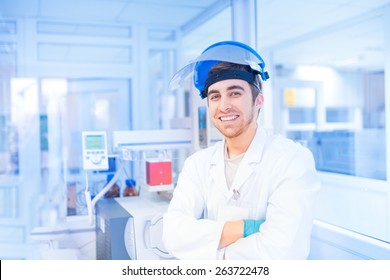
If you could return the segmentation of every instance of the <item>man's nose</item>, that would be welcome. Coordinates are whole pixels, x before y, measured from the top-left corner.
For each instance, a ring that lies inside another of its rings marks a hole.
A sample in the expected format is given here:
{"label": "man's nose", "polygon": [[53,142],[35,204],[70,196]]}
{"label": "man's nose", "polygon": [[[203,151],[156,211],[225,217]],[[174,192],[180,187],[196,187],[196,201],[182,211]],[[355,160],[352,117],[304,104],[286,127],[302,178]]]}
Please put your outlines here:
{"label": "man's nose", "polygon": [[220,104],[219,109],[224,112],[224,111],[228,111],[231,107],[231,103],[229,98],[225,96],[222,96],[220,100]]}

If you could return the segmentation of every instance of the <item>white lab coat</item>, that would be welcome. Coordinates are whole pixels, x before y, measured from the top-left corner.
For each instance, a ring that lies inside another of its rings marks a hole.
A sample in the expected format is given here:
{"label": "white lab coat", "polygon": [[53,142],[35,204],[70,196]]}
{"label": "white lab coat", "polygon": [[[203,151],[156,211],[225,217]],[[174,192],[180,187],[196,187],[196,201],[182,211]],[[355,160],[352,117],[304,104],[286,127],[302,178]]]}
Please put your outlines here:
{"label": "white lab coat", "polygon": [[[280,136],[269,135],[264,129],[258,127],[256,134],[241,162],[230,190],[227,188],[224,169],[224,141],[218,142],[213,146],[195,153],[186,159],[185,163],[168,209],[164,216],[163,241],[169,252],[179,259],[304,259],[308,257],[315,199],[320,186],[316,173],[313,157],[310,151],[299,144]],[[241,239],[223,249],[217,249],[225,221],[239,219],[266,219],[260,228],[260,232]]]}

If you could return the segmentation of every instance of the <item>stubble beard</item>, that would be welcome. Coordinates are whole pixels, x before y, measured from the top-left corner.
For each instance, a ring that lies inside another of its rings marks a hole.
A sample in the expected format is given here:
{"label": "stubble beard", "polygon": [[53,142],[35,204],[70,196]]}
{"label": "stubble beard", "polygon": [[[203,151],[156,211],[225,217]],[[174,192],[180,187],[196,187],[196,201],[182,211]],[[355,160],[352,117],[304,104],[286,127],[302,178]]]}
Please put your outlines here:
{"label": "stubble beard", "polygon": [[215,123],[220,121],[219,120],[215,121],[214,119],[214,126],[219,130],[221,134],[223,134],[225,138],[232,139],[233,139],[239,136],[249,129],[249,128],[253,122],[257,122],[254,116],[255,112],[253,106],[251,111],[250,116],[241,127],[234,127],[237,125],[234,125],[231,129],[228,125],[225,129],[223,125],[218,125]]}

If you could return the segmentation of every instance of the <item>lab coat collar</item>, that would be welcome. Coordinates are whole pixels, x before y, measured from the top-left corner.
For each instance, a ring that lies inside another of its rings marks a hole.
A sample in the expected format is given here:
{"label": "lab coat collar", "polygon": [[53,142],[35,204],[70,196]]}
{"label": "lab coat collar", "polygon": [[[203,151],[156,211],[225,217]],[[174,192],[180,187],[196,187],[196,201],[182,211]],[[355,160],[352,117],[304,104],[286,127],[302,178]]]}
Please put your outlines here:
{"label": "lab coat collar", "polygon": [[257,127],[256,133],[250,145],[247,150],[243,159],[244,162],[248,164],[251,163],[259,163],[261,160],[266,140],[266,131],[261,127]]}
{"label": "lab coat collar", "polygon": [[226,197],[230,198],[235,195],[237,196],[237,192],[245,182],[247,179],[254,171],[253,163],[260,163],[263,152],[266,139],[266,132],[262,127],[257,127],[256,133],[247,151],[244,156],[240,165],[237,171],[233,184],[232,188],[228,191],[225,177],[224,158],[225,141],[222,141],[216,144],[217,145],[216,150],[212,157],[211,162],[211,166],[210,173],[215,183],[220,187],[222,192],[224,192]]}

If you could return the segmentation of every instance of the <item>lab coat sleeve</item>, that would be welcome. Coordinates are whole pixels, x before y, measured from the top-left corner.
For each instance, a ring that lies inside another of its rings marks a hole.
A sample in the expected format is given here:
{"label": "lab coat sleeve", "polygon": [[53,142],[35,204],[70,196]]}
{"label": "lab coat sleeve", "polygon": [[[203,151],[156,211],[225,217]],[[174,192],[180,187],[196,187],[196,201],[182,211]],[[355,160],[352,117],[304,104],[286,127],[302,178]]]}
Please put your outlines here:
{"label": "lab coat sleeve", "polygon": [[260,232],[239,240],[226,248],[225,255],[225,259],[276,259],[280,260],[293,259],[306,259],[310,250],[310,240],[312,224],[314,218],[313,213],[315,201],[320,185],[316,172],[312,155],[310,151],[304,148],[300,148],[294,153],[290,153],[288,157],[283,157],[273,168],[273,172],[270,173],[271,179],[274,183],[273,191],[271,192],[268,202],[266,217],[266,222],[260,226]]}
{"label": "lab coat sleeve", "polygon": [[163,242],[170,254],[179,259],[216,259],[218,256],[218,247],[224,224],[223,222],[206,219],[202,219],[205,209],[205,201],[204,197],[205,193],[202,189],[204,186],[204,180],[197,170],[195,162],[192,162],[194,157],[190,157],[186,161],[178,179],[178,182],[168,209],[164,216],[163,223]]}

